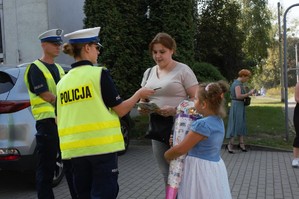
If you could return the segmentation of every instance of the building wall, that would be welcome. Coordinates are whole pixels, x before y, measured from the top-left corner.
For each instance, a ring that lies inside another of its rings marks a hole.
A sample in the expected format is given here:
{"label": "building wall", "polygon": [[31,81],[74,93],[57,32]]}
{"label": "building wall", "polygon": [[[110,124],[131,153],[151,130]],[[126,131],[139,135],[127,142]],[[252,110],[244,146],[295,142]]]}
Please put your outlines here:
{"label": "building wall", "polygon": [[38,57],[41,55],[40,50],[40,45],[37,39],[37,34],[47,29],[48,25],[47,4],[47,0],[3,0],[3,33],[2,37],[4,38],[4,63],[9,64],[17,64],[26,62],[31,61],[34,57]]}
{"label": "building wall", "polygon": [[[16,0],[2,0],[3,7],[2,14],[3,21],[2,30],[4,53],[4,64],[18,64],[32,61],[41,57],[42,54],[40,44],[38,37],[39,34],[49,29],[60,28],[66,33],[82,28],[84,15],[83,10],[84,0]],[[69,64],[73,62],[73,59],[62,53],[57,59],[57,62]]]}

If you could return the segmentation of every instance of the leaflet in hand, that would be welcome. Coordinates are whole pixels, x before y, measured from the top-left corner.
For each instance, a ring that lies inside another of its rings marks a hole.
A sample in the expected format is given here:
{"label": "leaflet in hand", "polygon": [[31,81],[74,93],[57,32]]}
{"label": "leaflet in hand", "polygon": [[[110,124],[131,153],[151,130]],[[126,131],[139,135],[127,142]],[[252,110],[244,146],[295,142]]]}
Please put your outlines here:
{"label": "leaflet in hand", "polygon": [[137,103],[137,106],[141,108],[142,109],[146,110],[150,112],[155,112],[160,109],[155,103],[147,102],[139,102],[141,103]]}

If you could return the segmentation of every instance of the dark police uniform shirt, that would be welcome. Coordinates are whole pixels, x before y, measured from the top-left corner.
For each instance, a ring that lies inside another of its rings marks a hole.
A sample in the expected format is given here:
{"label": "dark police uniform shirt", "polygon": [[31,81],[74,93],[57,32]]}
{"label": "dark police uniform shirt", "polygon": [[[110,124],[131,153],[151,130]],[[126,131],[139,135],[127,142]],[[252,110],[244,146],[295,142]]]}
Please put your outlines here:
{"label": "dark police uniform shirt", "polygon": [[[120,96],[112,79],[108,70],[106,69],[104,70],[102,70],[101,77],[100,85],[102,97],[105,105],[110,108],[118,105],[122,103],[123,99]],[[89,61],[85,60],[74,63],[74,64],[71,65],[72,68],[78,67],[84,65],[89,65],[93,66],[93,64]]]}
{"label": "dark police uniform shirt", "polygon": [[[39,95],[44,92],[49,91],[48,85],[47,84],[46,79],[44,75],[40,69],[33,63],[32,63],[28,72],[28,80],[31,93],[32,92],[36,94],[37,95]],[[56,85],[60,79],[60,74],[58,69],[55,64],[50,64],[43,62],[40,60],[38,61],[40,61],[45,65],[50,72],[55,81]]]}

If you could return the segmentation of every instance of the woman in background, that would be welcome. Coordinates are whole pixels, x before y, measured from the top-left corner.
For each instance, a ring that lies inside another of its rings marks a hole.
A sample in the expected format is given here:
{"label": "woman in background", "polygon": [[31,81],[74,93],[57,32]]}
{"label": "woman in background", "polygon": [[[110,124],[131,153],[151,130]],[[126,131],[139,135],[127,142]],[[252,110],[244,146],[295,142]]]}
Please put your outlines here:
{"label": "woman in background", "polygon": [[247,133],[246,122],[245,109],[244,102],[244,98],[248,97],[254,93],[254,89],[250,90],[247,94],[244,84],[244,83],[248,81],[251,75],[250,71],[246,69],[243,69],[238,72],[238,77],[233,83],[230,88],[231,102],[228,124],[227,128],[226,137],[230,139],[228,144],[226,147],[229,153],[233,154],[234,152],[233,147],[234,141],[234,137],[238,136],[239,140],[239,144],[238,146],[241,150],[243,152],[247,152],[247,150],[244,143],[244,137]]}

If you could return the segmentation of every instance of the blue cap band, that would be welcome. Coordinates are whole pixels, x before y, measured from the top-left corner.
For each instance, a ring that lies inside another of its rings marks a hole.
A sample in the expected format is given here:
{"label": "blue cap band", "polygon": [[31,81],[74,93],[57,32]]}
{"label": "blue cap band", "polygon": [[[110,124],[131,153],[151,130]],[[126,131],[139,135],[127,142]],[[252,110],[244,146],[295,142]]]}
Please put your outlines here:
{"label": "blue cap band", "polygon": [[48,37],[41,39],[41,42],[58,42],[59,43],[60,42],[61,44],[62,40],[61,37],[57,36],[52,36],[54,37]]}
{"label": "blue cap band", "polygon": [[99,38],[96,36],[97,37],[85,38],[71,39],[69,41],[70,44],[79,43],[86,43],[95,42],[99,42]]}

